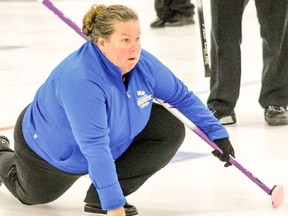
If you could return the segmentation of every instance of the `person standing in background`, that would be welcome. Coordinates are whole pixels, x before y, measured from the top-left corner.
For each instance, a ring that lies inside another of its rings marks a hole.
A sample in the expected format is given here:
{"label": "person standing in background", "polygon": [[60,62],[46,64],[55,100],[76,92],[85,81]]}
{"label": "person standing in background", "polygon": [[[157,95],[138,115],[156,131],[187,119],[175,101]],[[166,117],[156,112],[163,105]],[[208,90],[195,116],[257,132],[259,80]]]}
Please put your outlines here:
{"label": "person standing in background", "polygon": [[157,16],[157,19],[149,25],[153,28],[171,27],[176,26],[181,26],[195,24],[194,17],[193,17],[195,13],[194,10],[195,6],[192,4],[190,0],[155,0],[155,8]]}
{"label": "person standing in background", "polygon": [[[211,17],[212,21],[211,28],[211,65],[210,94],[207,100],[207,106],[214,114],[219,119],[222,124],[232,124],[236,123],[236,115],[234,111],[239,96],[241,73],[241,49],[240,49],[242,38],[242,19],[243,13],[249,0],[231,0],[227,1],[217,0],[211,0]],[[262,85],[259,98],[259,102],[264,111],[264,117],[266,122],[271,126],[284,125],[288,125],[288,113],[287,109],[288,99],[288,6],[288,0],[255,0],[257,15],[260,26],[260,32],[263,44],[263,60]]]}

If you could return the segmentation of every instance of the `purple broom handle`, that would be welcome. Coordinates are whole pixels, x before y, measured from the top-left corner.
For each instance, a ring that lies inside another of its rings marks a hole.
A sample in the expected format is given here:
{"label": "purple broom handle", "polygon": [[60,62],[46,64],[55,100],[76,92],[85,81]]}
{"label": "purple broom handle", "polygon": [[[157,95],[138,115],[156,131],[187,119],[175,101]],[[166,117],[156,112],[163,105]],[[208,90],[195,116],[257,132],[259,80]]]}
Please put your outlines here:
{"label": "purple broom handle", "polygon": [[[213,149],[217,150],[221,153],[223,153],[221,149],[212,141],[211,141],[205,133],[200,129],[190,120],[179,111],[176,109],[172,107],[167,103],[165,103],[162,101],[158,99],[156,99],[156,100],[176,117],[186,126],[199,136],[199,137],[212,147]],[[271,195],[273,189],[271,189],[262,182],[240,164],[230,155],[229,158],[229,162],[235,166],[237,168],[251,180],[255,183],[263,190],[269,195]]]}
{"label": "purple broom handle", "polygon": [[49,0],[40,0],[40,2],[41,2],[55,14],[65,23],[69,26],[75,31],[83,38],[86,40],[89,40],[89,38],[85,36],[80,28],[72,21],[64,15],[62,11],[61,11],[53,5],[53,3]]}
{"label": "purple broom handle", "polygon": [[[269,195],[271,195],[272,190],[268,187],[251,173],[240,164],[230,155],[229,156],[230,160],[229,158],[230,163],[234,165],[236,167],[244,174],[260,187],[263,190]],[[214,142],[210,140],[204,132],[202,132],[195,124],[195,128],[193,130],[195,133],[205,141],[213,148],[221,152],[222,154],[222,151]]]}

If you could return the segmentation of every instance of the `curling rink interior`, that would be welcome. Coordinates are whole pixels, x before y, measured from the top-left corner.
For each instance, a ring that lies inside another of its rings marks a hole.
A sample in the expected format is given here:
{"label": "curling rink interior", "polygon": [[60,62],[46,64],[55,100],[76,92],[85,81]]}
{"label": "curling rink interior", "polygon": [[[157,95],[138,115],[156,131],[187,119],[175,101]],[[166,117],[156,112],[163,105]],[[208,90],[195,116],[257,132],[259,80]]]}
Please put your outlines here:
{"label": "curling rink interior", "polygon": [[[223,163],[211,155],[212,148],[190,130],[186,130],[187,135],[183,144],[178,153],[168,166],[160,171],[147,181],[138,191],[127,197],[128,202],[136,206],[140,216],[277,216],[288,216],[288,143],[287,134],[288,126],[280,126],[272,127],[267,125],[264,120],[264,112],[258,103],[258,97],[261,85],[262,56],[259,29],[254,2],[251,0],[246,9],[243,20],[242,67],[242,83],[239,101],[236,108],[237,124],[226,127],[230,135],[230,139],[234,147],[237,161],[271,189],[275,185],[283,185],[286,190],[284,202],[278,209],[272,208],[271,197],[235,167],[224,168]],[[31,102],[35,92],[56,65],[67,55],[79,47],[85,41],[37,0],[29,1],[0,0],[0,117],[0,134],[8,136],[13,146],[13,127],[19,114],[26,105]],[[56,0],[51,1],[80,27],[84,15],[93,3],[113,4],[118,3],[126,5],[135,9],[140,17],[142,32],[142,47],[154,54],[193,90],[205,104],[209,91],[209,78],[205,78],[202,56],[197,10],[195,10],[195,25],[157,29],[151,29],[149,25],[156,17],[154,9],[154,0],[105,0],[101,1],[81,0]],[[59,199],[49,204],[34,206],[24,206],[8,192],[3,184],[0,189],[0,216],[32,216],[37,215],[72,216],[89,215],[83,211],[84,205],[83,201],[90,182],[89,178],[86,176],[81,178]],[[204,14],[209,48],[210,10],[208,0],[203,0]]]}

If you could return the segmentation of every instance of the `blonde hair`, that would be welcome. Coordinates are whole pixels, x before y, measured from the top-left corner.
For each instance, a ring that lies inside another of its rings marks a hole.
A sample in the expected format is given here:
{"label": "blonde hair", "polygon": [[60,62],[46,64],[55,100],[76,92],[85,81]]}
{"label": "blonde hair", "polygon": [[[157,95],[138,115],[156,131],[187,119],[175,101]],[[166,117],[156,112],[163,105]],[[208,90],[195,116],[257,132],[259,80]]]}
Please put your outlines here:
{"label": "blonde hair", "polygon": [[83,19],[83,25],[82,29],[83,33],[91,39],[95,43],[97,43],[99,38],[103,38],[108,39],[114,31],[114,24],[117,22],[126,22],[132,20],[139,21],[138,15],[131,9],[125,6],[121,5],[112,5],[108,6],[102,5],[93,5],[90,9],[85,15]]}

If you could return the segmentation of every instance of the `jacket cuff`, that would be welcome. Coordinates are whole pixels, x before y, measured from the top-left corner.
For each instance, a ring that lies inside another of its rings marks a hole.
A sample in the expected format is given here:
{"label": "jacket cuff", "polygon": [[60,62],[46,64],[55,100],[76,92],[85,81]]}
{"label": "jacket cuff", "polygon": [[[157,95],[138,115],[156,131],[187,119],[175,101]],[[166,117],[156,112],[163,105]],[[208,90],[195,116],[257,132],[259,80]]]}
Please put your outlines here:
{"label": "jacket cuff", "polygon": [[126,199],[123,194],[122,190],[119,183],[118,183],[108,187],[100,189],[97,189],[98,194],[100,198],[101,204],[103,210],[109,210],[120,207],[125,205],[126,201]]}

